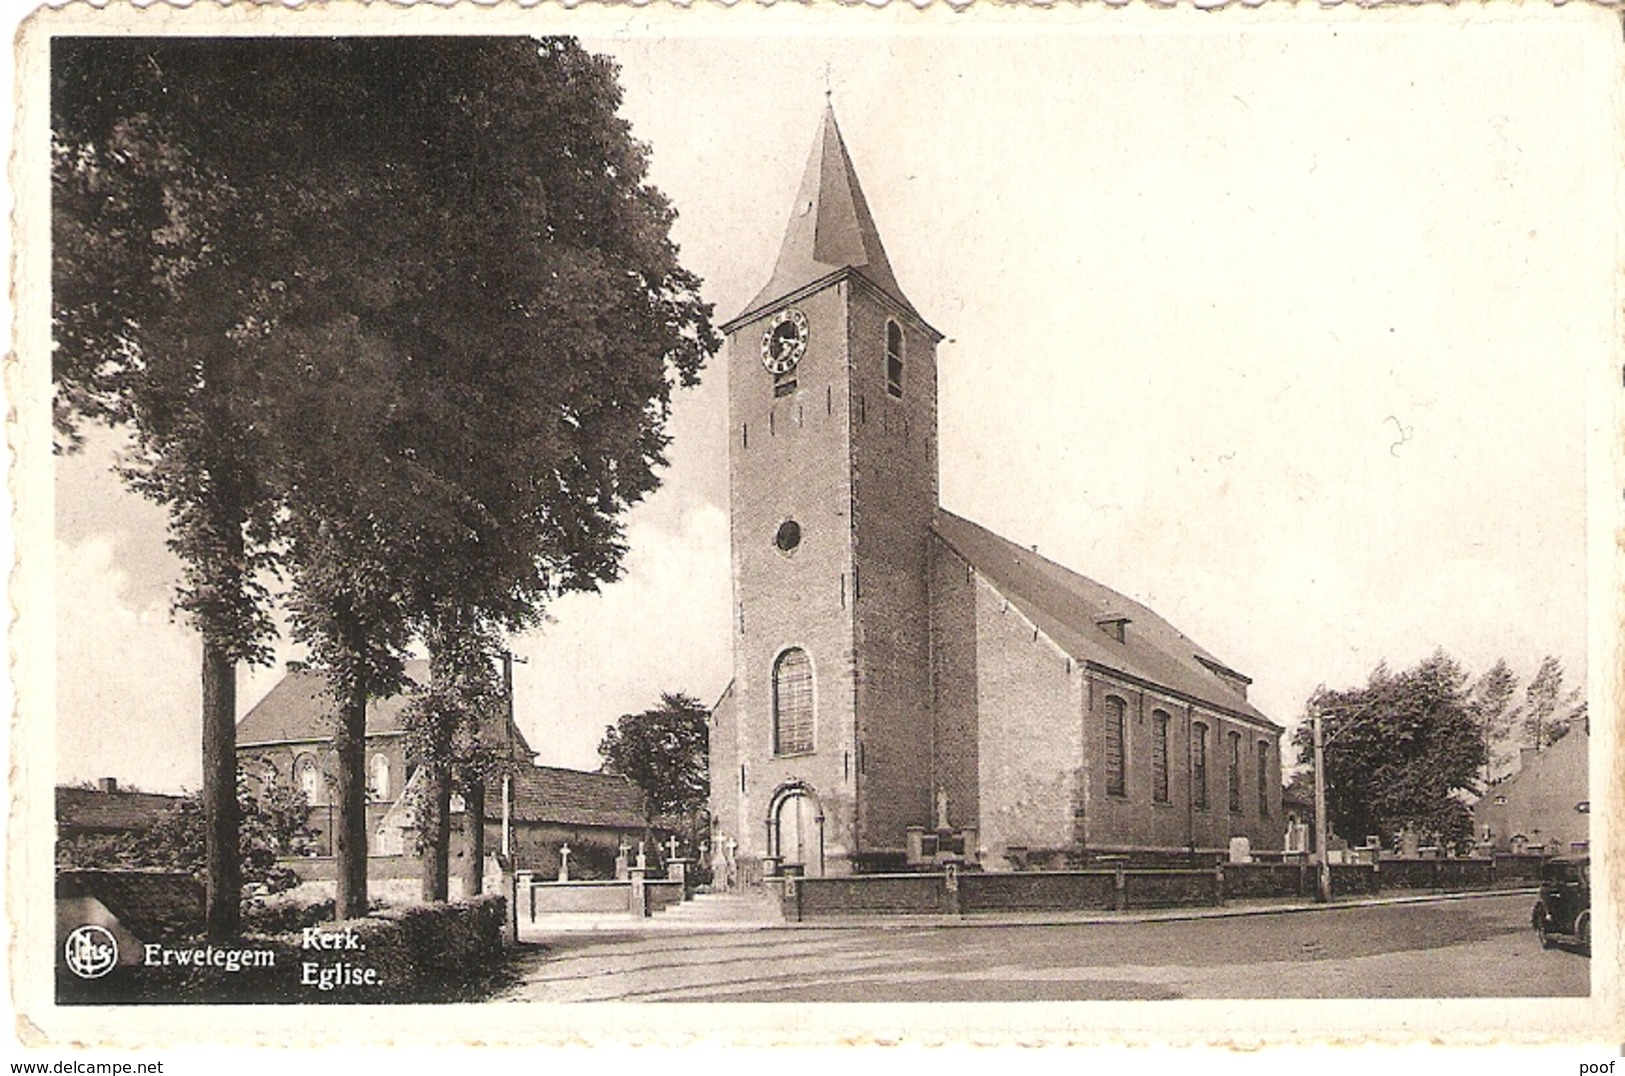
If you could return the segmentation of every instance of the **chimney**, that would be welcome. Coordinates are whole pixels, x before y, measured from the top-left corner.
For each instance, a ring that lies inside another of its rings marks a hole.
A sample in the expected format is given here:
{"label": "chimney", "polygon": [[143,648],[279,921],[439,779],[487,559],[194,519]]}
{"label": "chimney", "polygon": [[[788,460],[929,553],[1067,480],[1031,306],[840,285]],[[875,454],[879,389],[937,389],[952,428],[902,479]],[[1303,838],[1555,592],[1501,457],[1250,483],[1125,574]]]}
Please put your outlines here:
{"label": "chimney", "polygon": [[96,783],[98,791],[105,793],[114,793],[118,791],[117,779],[113,777],[103,777],[98,779]]}

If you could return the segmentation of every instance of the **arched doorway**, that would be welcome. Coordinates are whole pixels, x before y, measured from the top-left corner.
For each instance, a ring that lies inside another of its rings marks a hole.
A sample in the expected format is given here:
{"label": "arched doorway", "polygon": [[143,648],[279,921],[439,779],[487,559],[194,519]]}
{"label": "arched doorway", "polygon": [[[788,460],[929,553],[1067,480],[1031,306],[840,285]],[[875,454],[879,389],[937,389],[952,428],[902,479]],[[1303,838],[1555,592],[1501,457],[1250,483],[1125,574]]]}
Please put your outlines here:
{"label": "arched doorway", "polygon": [[774,851],[784,865],[799,865],[805,876],[817,877],[823,875],[823,815],[816,798],[808,789],[792,787],[777,799],[773,814]]}

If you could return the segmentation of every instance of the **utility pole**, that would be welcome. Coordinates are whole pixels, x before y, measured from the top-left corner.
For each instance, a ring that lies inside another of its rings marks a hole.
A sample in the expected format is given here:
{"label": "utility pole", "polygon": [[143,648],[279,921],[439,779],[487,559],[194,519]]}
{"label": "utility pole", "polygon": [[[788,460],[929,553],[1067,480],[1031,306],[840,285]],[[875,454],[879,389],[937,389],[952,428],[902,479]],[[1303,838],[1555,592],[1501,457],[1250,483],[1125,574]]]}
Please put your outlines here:
{"label": "utility pole", "polygon": [[1321,706],[1318,697],[1312,703],[1313,755],[1315,791],[1315,809],[1317,880],[1317,901],[1327,903],[1331,898],[1331,879],[1328,855],[1328,830],[1326,808],[1324,755],[1324,737]]}

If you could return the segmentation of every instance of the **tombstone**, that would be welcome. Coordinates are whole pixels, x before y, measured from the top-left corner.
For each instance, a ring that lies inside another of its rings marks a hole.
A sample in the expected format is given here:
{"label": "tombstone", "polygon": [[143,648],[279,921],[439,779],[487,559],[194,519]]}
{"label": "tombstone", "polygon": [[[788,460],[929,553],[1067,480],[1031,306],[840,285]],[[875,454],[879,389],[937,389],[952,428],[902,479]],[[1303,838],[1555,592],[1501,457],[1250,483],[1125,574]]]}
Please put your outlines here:
{"label": "tombstone", "polygon": [[572,851],[567,841],[561,845],[559,852],[560,856],[560,863],[558,877],[558,882],[567,882],[570,880],[569,869],[569,858]]}
{"label": "tombstone", "polygon": [[641,872],[647,870],[647,865],[645,847],[645,842],[641,840],[638,842],[635,869]]}
{"label": "tombstone", "polygon": [[1250,840],[1244,835],[1230,838],[1228,853],[1228,862],[1235,864],[1241,864],[1253,862],[1250,852]]}
{"label": "tombstone", "polygon": [[738,868],[736,854],[738,845],[734,838],[729,837],[726,843],[726,857],[727,869],[725,883],[726,887],[730,890],[739,888]]}
{"label": "tombstone", "polygon": [[630,846],[625,836],[621,835],[615,863],[615,880],[626,880],[629,876],[629,858]]}
{"label": "tombstone", "polygon": [[1401,832],[1400,847],[1400,855],[1405,858],[1419,858],[1419,839],[1416,831],[1412,827],[1407,827]]}

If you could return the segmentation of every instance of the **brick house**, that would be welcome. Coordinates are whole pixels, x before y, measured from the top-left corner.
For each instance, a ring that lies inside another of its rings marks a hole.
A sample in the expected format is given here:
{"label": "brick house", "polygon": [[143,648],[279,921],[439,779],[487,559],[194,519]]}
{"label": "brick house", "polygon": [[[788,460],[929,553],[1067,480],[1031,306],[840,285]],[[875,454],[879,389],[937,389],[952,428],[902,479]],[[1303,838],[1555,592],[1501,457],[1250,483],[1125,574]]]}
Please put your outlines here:
{"label": "brick house", "polygon": [[1589,737],[1586,729],[1578,724],[1556,742],[1542,749],[1525,748],[1521,753],[1519,770],[1489,787],[1474,806],[1474,834],[1481,847],[1503,852],[1543,852],[1554,855],[1585,854],[1589,848]]}
{"label": "brick house", "polygon": [[[509,720],[492,737],[506,743],[513,767],[507,778],[492,777],[486,791],[486,849],[511,853],[518,869],[557,872],[559,846],[568,841],[576,853],[571,864],[579,873],[600,862],[610,864],[622,839],[635,841],[645,836],[644,798],[640,790],[620,776],[535,765],[533,752],[518,726]],[[294,666],[237,725],[239,764],[251,780],[290,782],[303,788],[309,805],[309,825],[317,834],[314,846],[319,858],[330,857],[336,825],[332,707],[322,675]],[[369,856],[405,862],[378,865],[376,876],[405,876],[418,870],[412,849],[416,797],[424,782],[408,748],[404,716],[408,695],[369,701],[366,718]],[[456,836],[466,822],[461,797],[452,797],[453,855],[460,855]],[[408,678],[421,683],[428,677],[427,661],[408,662]]]}
{"label": "brick house", "polygon": [[716,847],[732,849],[745,878],[789,867],[813,875],[923,865],[953,855],[995,870],[1125,855],[1142,859],[1219,855],[1241,836],[1257,851],[1280,851],[1287,824],[1281,811],[1280,728],[1247,700],[1249,679],[1139,603],[939,507],[935,348],[942,337],[908,301],[896,280],[832,112],[826,111],[770,281],[725,328],[729,338],[730,461],[734,676],[711,712],[711,807]]}

